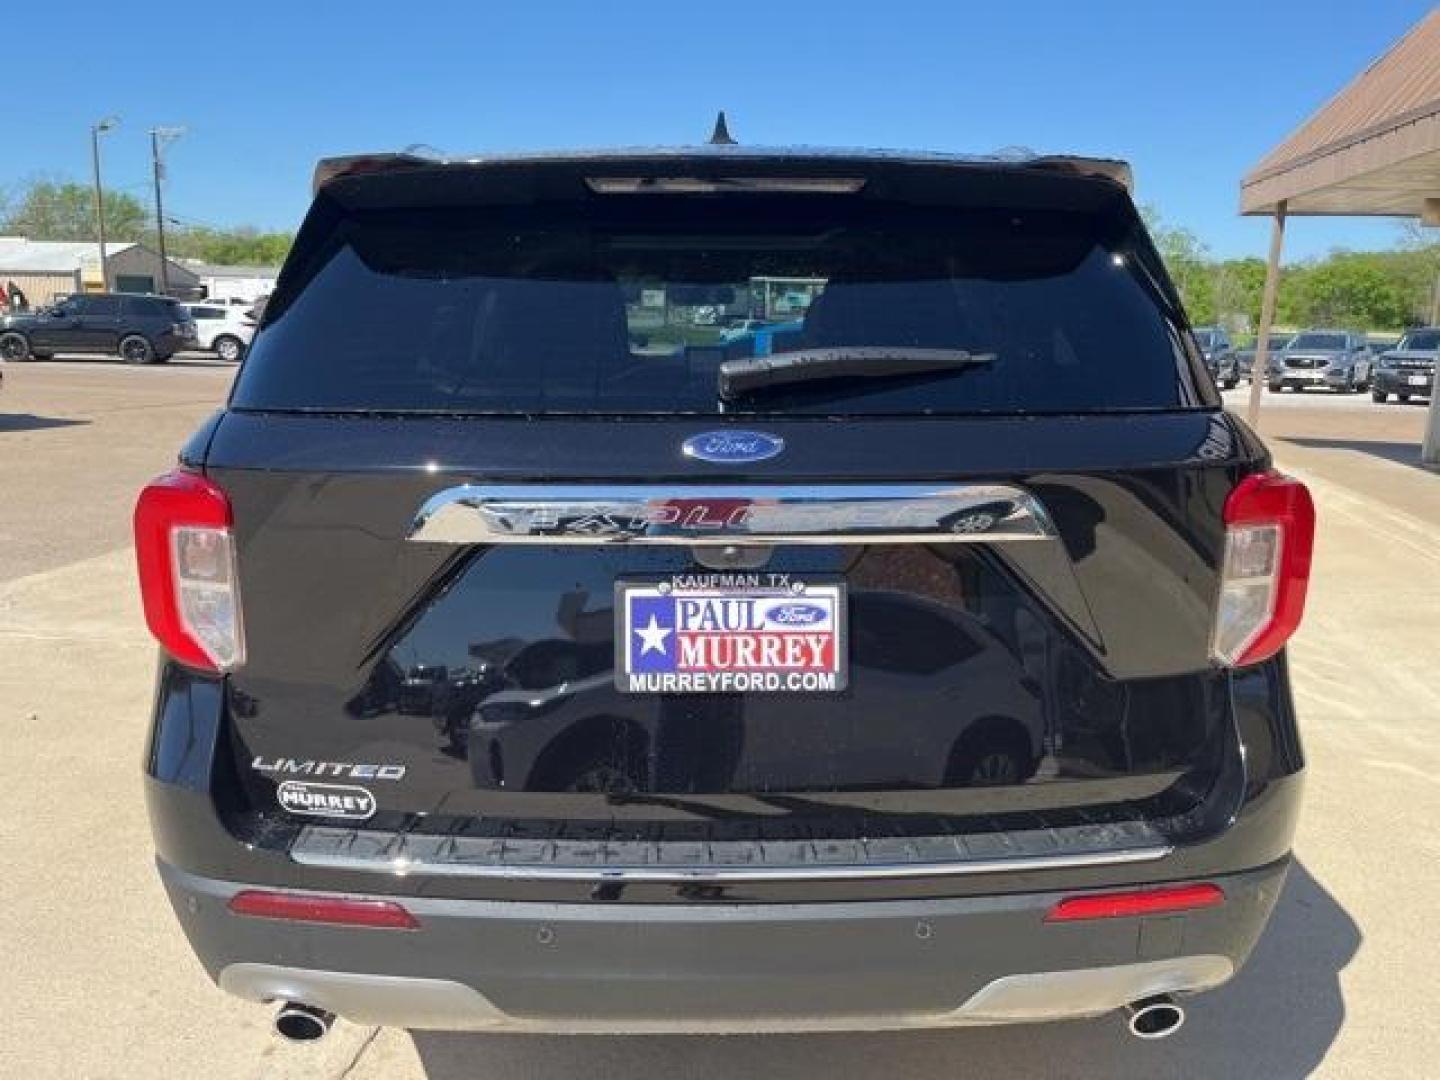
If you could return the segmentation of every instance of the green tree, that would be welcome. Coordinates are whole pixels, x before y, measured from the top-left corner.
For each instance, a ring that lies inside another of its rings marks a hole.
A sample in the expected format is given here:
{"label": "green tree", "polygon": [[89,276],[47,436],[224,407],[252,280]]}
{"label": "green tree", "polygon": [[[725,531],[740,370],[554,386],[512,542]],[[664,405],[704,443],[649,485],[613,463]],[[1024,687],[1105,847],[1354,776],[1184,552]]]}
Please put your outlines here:
{"label": "green tree", "polygon": [[[97,236],[93,189],[78,183],[43,180],[31,183],[23,193],[14,197],[0,226],[0,231],[37,240],[76,241],[94,240]],[[105,195],[106,238],[112,241],[138,241],[144,232],[147,219],[145,207],[139,199],[125,192],[107,191]]]}
{"label": "green tree", "polygon": [[174,257],[194,258],[214,264],[277,266],[282,262],[293,241],[293,234],[278,232],[265,233],[251,227],[220,229],[207,226],[188,226],[173,232],[167,230],[167,251]]}
{"label": "green tree", "polygon": [[[0,233],[23,236],[35,240],[91,241],[97,238],[92,189],[87,185],[43,178],[0,191]],[[166,229],[166,249],[171,258],[196,258],[210,263],[273,266],[281,264],[293,241],[292,233],[263,232],[252,227],[220,228],[196,225]],[[105,196],[106,235],[108,241],[145,242],[157,247],[153,217],[144,202],[129,193],[110,191]]]}
{"label": "green tree", "polygon": [[1209,324],[1216,320],[1215,285],[1208,247],[1189,229],[1167,227],[1155,206],[1147,204],[1140,211],[1192,323]]}
{"label": "green tree", "polygon": [[1336,251],[1324,260],[1308,265],[1294,275],[1286,294],[1287,314],[1296,324],[1377,329],[1400,329],[1413,318],[1413,298],[1397,274],[1393,253],[1360,253]]}
{"label": "green tree", "polygon": [[1417,219],[1407,219],[1401,224],[1399,250],[1395,253],[1399,273],[1413,300],[1412,322],[1416,324],[1440,324],[1440,229],[1423,225]]}
{"label": "green tree", "polygon": [[1248,332],[1258,326],[1266,271],[1265,261],[1258,258],[1225,260],[1213,266],[1216,321],[1233,331]]}
{"label": "green tree", "polygon": [[[1280,278],[1277,301],[1277,322],[1281,325],[1330,325],[1366,330],[1396,330],[1428,320],[1440,274],[1440,246],[1431,232],[1416,225],[1404,229],[1398,250],[1369,252],[1333,251],[1326,257],[1284,267]],[[1167,226],[1154,206],[1145,206],[1141,212],[1193,324],[1222,324],[1233,332],[1254,329],[1258,324],[1265,277],[1265,262],[1258,258],[1213,261],[1205,244],[1191,230]]]}

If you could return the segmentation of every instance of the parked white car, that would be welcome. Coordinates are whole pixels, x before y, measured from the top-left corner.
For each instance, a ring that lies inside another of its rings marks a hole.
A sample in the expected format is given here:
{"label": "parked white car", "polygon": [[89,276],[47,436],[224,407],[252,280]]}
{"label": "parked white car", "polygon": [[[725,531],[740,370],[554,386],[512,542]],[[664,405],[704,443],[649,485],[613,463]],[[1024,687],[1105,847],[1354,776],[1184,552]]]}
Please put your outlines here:
{"label": "parked white car", "polygon": [[197,348],[216,353],[223,361],[236,362],[242,358],[254,336],[256,324],[241,307],[216,302],[212,303],[186,305],[197,327]]}

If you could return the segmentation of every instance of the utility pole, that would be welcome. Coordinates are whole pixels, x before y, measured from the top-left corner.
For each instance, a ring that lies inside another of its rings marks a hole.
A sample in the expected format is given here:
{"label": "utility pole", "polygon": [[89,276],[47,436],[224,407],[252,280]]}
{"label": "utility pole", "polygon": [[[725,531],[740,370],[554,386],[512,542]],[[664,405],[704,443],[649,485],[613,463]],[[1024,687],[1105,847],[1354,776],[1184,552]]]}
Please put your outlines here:
{"label": "utility pole", "polygon": [[[1421,455],[1422,463],[1433,468],[1440,468],[1440,394],[1436,393],[1436,385],[1432,384],[1428,409],[1426,430],[1423,438]],[[1440,273],[1437,273],[1430,309],[1429,320],[1431,326],[1440,325]],[[1440,381],[1440,371],[1434,376]]]}
{"label": "utility pole", "polygon": [[94,198],[97,223],[99,267],[102,291],[108,291],[109,283],[106,259],[106,244],[103,193],[101,174],[99,136],[115,127],[119,122],[119,117],[111,116],[103,119],[91,126],[92,144],[92,161],[94,184]]}
{"label": "utility pole", "polygon": [[157,243],[160,262],[160,293],[167,296],[169,289],[168,272],[168,262],[164,231],[165,223],[162,199],[162,183],[165,174],[162,153],[164,147],[182,135],[185,129],[181,127],[163,127],[150,130],[152,149],[152,165],[157,232]]}

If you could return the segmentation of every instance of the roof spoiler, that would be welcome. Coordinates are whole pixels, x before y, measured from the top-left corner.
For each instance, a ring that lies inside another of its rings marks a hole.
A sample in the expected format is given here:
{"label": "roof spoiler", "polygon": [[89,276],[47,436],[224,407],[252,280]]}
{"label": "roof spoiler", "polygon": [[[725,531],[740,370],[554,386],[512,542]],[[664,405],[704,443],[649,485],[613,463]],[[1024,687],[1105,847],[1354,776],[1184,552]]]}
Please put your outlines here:
{"label": "roof spoiler", "polygon": [[324,158],[317,162],[312,179],[312,195],[317,193],[329,182],[343,176],[390,171],[436,164],[442,160],[407,152],[380,152]]}
{"label": "roof spoiler", "polygon": [[1032,167],[1049,168],[1074,172],[1080,175],[1105,178],[1121,186],[1129,193],[1133,195],[1134,188],[1132,168],[1128,162],[1117,159],[1094,158],[1064,155],[1041,155],[1025,163]]}
{"label": "roof spoiler", "polygon": [[[311,193],[317,193],[327,184],[341,177],[449,164],[473,165],[510,160],[583,160],[588,156],[583,154],[508,157],[504,155],[463,159],[448,159],[405,151],[350,155],[321,159],[315,167]],[[1106,179],[1133,193],[1133,175],[1129,163],[1120,160],[1063,155],[1029,155],[1013,158],[1004,156],[948,159],[955,166],[1047,169]],[[915,155],[916,163],[946,163],[946,159],[932,155]],[[696,150],[696,156],[712,157],[716,146]],[[775,156],[802,159],[805,155],[779,150]],[[683,155],[670,150],[656,160],[672,160]],[[898,155],[888,154],[876,160],[902,161],[907,159]],[[856,160],[863,161],[868,156],[862,150],[853,153]],[[603,154],[589,155],[589,160],[603,160]],[[749,157],[762,156],[747,147]],[[616,152],[615,157],[632,156],[624,152]]]}

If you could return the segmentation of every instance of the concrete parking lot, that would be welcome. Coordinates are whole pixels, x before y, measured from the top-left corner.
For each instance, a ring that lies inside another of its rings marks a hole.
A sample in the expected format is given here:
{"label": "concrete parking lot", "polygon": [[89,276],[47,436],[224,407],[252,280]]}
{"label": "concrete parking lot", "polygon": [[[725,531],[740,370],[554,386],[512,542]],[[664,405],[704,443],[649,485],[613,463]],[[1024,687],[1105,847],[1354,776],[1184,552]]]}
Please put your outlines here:
{"label": "concrete parking lot", "polygon": [[[1295,866],[1274,920],[1247,969],[1228,988],[1192,1001],[1187,1027],[1162,1044],[1136,1043],[1115,1018],[1043,1027],[877,1035],[646,1038],[466,1036],[365,1029],[342,1023],[320,1044],[292,1047],[270,1034],[270,1009],[230,1000],[212,986],[190,954],[153,873],[138,774],[155,657],[140,615],[128,542],[130,500],[146,478],[167,468],[187,433],[224,398],[233,371],[222,364],[196,361],[146,369],[98,362],[9,365],[0,395],[0,716],[7,766],[0,788],[0,840],[10,863],[0,882],[3,959],[0,1077],[518,1077],[546,1076],[829,1077],[1254,1077],[1431,1075],[1440,1056],[1440,986],[1431,927],[1440,874],[1440,841],[1428,826],[1440,812],[1440,676],[1440,477],[1415,465],[1424,407],[1370,404],[1368,398],[1274,397],[1261,427],[1281,464],[1310,482],[1322,516],[1310,612],[1291,654],[1309,761],[1308,793]],[[1240,409],[1244,389],[1226,395]]]}

